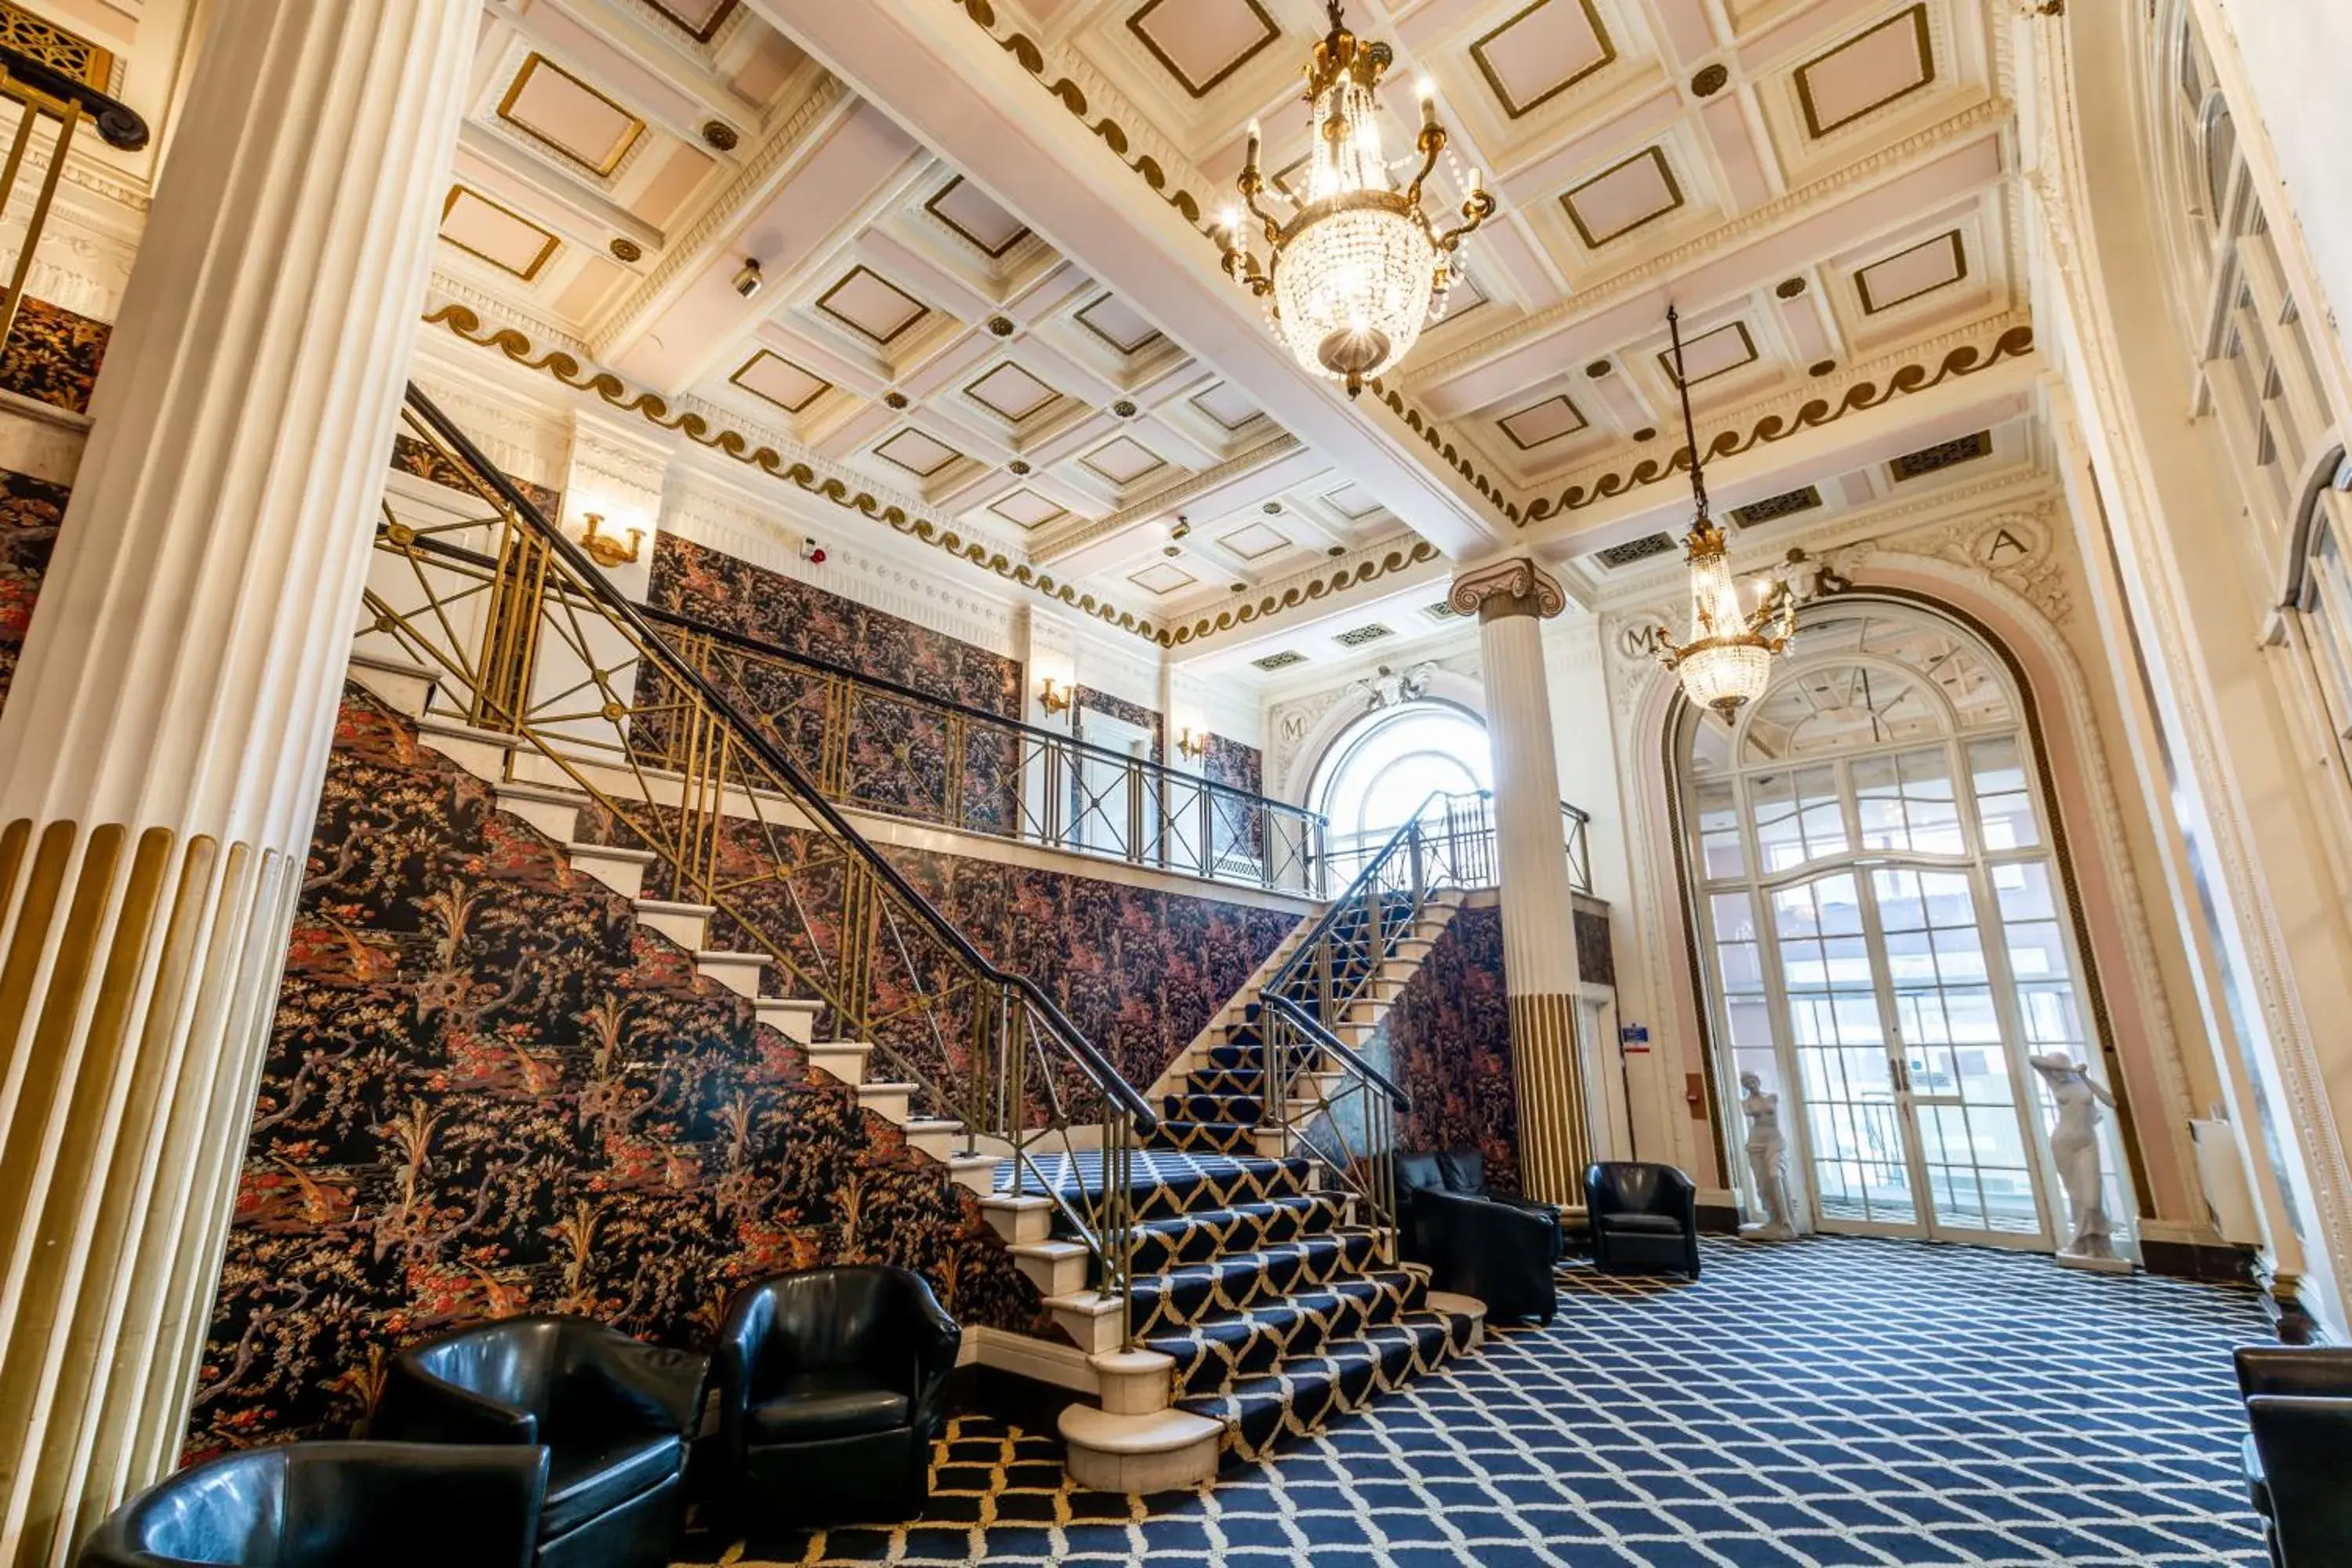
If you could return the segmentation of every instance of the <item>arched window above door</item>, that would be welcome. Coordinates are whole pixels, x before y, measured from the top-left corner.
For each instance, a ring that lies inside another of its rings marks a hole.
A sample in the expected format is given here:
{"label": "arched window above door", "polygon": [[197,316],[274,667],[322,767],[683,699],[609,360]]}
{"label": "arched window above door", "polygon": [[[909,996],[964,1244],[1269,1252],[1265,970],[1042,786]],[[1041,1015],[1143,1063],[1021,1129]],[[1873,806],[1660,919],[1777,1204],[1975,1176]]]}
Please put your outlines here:
{"label": "arched window above door", "polygon": [[1339,862],[1364,846],[1383,841],[1434,793],[1466,794],[1491,790],[1493,774],[1487,731],[1477,716],[1450,702],[1418,700],[1371,711],[1341,733],[1327,750],[1309,793],[1309,802],[1328,819],[1331,852]]}

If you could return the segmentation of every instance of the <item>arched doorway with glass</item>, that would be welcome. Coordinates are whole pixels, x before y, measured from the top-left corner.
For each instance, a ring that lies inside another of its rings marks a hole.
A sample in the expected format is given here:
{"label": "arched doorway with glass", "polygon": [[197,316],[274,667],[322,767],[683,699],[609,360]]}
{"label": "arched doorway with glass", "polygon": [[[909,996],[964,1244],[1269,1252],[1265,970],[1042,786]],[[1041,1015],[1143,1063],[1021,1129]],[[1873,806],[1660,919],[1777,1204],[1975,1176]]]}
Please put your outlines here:
{"label": "arched doorway with glass", "polygon": [[1426,699],[1374,710],[1343,731],[1326,751],[1307,798],[1328,820],[1327,856],[1331,889],[1345,887],[1361,867],[1433,794],[1473,795],[1492,791],[1493,771],[1486,727],[1477,716],[1450,702]]}
{"label": "arched doorway with glass", "polygon": [[[2059,1053],[2102,1074],[2072,911],[2022,695],[2002,659],[1960,625],[1908,604],[1841,601],[1809,615],[1764,698],[1730,720],[1685,708],[1674,745],[1719,1089],[1736,1129],[1743,1073],[1780,1096],[1794,1202],[1813,1227],[2051,1249],[2069,1237],[2046,1141],[2047,1093],[2028,1058]],[[2117,1203],[2113,1124],[2103,1129],[2110,1223],[2130,1212]]]}

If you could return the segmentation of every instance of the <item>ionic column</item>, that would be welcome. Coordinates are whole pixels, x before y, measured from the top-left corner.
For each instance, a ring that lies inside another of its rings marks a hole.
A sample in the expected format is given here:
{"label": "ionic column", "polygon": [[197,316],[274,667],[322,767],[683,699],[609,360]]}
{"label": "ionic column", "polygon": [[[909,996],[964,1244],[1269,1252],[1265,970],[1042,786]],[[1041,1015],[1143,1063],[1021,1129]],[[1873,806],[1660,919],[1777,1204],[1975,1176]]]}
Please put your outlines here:
{"label": "ionic column", "polygon": [[180,1447],[334,720],[399,399],[426,279],[480,13],[479,0],[242,0],[215,6],[110,343],[79,480],[0,729],[0,1563],[58,1563],[105,1509],[172,1467]]}
{"label": "ionic column", "polygon": [[1523,1187],[1528,1196],[1580,1210],[1584,1207],[1583,1173],[1591,1154],[1585,1094],[1576,1035],[1578,970],[1570,873],[1540,629],[1542,621],[1563,611],[1567,598],[1558,583],[1529,559],[1518,558],[1467,571],[1453,585],[1449,600],[1455,611],[1480,616],[1482,667],[1494,766],[1499,881]]}

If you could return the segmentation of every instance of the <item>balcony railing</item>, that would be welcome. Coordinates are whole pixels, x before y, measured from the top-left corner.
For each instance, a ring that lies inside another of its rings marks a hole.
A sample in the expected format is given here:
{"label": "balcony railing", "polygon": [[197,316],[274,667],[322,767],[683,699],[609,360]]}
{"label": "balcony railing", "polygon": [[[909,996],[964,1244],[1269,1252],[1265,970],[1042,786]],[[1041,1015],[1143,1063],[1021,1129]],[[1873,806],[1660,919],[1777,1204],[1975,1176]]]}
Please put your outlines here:
{"label": "balcony railing", "polygon": [[[1433,795],[1413,820],[1416,839],[1431,854],[1444,857],[1452,885],[1470,889],[1499,886],[1500,877],[1493,794],[1482,792]],[[1391,827],[1358,835],[1326,835],[1327,850],[1319,870],[1324,887],[1345,887],[1356,881],[1372,861],[1388,849],[1397,830]],[[1560,802],[1564,847],[1575,891],[1590,894],[1591,887],[1588,814],[1575,805]]]}
{"label": "balcony railing", "polygon": [[[751,638],[673,612],[649,608],[644,612],[696,672],[722,684],[747,717],[834,801],[857,810],[1213,879],[1322,897],[1325,818],[1314,812],[1146,758],[1098,745]],[[641,705],[658,710],[658,693],[639,690]],[[664,679],[650,668],[639,679]]]}

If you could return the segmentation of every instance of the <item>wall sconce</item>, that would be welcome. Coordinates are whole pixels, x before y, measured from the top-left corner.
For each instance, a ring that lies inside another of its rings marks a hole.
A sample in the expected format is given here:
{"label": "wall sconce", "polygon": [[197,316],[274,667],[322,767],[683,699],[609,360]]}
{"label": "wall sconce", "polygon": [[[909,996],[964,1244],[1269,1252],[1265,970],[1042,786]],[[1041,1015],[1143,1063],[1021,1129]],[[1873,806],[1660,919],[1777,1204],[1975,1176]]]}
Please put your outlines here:
{"label": "wall sconce", "polygon": [[1202,731],[1187,727],[1181,731],[1177,743],[1177,748],[1181,755],[1192,762],[1200,762],[1205,754],[1209,737],[1205,731]]}
{"label": "wall sconce", "polygon": [[583,518],[585,528],[581,543],[593,561],[609,569],[636,563],[640,558],[645,531],[641,527],[628,530],[625,545],[619,537],[602,531],[604,520],[601,514],[588,511]]}
{"label": "wall sconce", "polygon": [[1042,681],[1038,699],[1041,709],[1049,715],[1058,715],[1067,712],[1073,704],[1074,694],[1070,689],[1059,686],[1052,677],[1046,677]]}

